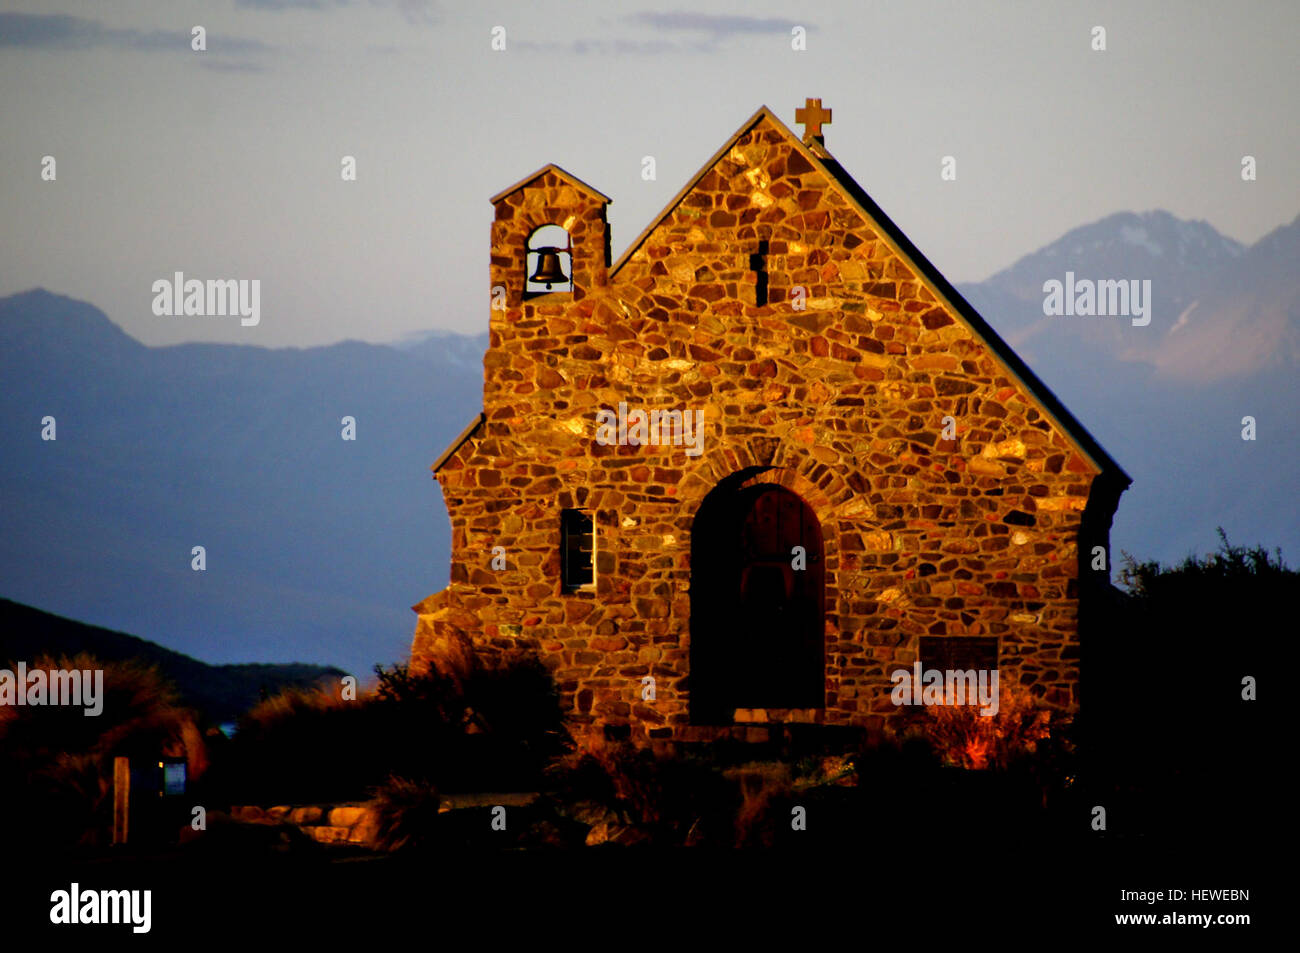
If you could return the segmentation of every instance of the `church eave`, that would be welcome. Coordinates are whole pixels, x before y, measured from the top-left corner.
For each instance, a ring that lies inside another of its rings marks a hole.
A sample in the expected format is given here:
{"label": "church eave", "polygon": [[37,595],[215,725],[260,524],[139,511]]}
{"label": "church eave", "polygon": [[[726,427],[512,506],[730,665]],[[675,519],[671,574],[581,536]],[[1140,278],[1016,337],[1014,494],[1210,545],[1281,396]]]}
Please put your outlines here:
{"label": "church eave", "polygon": [[480,412],[477,416],[443,452],[431,466],[431,470],[436,474],[447,461],[464,445],[486,420],[486,413]]}

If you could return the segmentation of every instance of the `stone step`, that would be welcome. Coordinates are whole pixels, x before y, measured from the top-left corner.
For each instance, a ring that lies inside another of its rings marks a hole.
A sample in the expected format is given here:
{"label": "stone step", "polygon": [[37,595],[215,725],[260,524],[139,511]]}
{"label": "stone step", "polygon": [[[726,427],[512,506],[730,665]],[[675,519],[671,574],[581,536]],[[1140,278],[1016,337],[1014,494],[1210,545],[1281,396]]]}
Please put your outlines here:
{"label": "stone step", "polygon": [[456,810],[492,807],[496,806],[513,807],[526,807],[534,803],[540,795],[535,792],[509,792],[511,793],[464,794],[449,794],[442,797],[439,809],[440,813]]}
{"label": "stone step", "polygon": [[323,825],[310,825],[299,828],[306,834],[319,843],[324,844],[348,844],[351,829],[347,827]]}

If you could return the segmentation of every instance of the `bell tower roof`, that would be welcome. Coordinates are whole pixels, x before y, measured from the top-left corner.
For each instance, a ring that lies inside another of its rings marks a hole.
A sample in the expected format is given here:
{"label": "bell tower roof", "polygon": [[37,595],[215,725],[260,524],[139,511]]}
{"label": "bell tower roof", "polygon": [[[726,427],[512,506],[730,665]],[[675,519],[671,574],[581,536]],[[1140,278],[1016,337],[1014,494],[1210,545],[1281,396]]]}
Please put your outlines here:
{"label": "bell tower roof", "polygon": [[552,173],[569,184],[604,204],[612,204],[612,199],[552,162],[548,164],[491,197],[490,202],[495,205],[504,198],[528,185],[548,172]]}

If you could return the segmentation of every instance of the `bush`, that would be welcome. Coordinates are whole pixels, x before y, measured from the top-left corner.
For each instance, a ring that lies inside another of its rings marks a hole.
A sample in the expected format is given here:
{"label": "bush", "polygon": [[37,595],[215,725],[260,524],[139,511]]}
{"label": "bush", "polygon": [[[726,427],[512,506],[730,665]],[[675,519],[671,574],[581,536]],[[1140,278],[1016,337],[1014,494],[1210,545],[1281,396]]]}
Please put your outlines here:
{"label": "bush", "polygon": [[[102,713],[88,718],[82,708],[69,706],[0,706],[0,789],[10,816],[22,818],[14,827],[14,837],[38,839],[39,844],[57,847],[105,845],[111,841],[113,765],[116,757],[128,757],[135,771],[148,768],[162,756],[187,758],[188,778],[197,783],[207,768],[205,749],[191,713],[180,705],[175,689],[154,667],[131,661],[102,662],[85,653],[70,657],[40,656],[28,664],[28,670],[103,670]],[[139,791],[132,801],[133,827],[141,808],[149,807]]]}
{"label": "bush", "polygon": [[683,755],[645,743],[607,741],[598,733],[577,736],[572,750],[554,762],[549,774],[557,789],[557,799],[589,825],[633,829],[638,839],[657,845],[677,846],[706,843],[730,843],[732,820],[739,799],[736,789],[703,755]]}
{"label": "bush", "polygon": [[441,798],[436,788],[429,784],[395,776],[391,776],[371,793],[377,814],[378,826],[376,845],[381,850],[393,851],[426,849],[437,843],[439,811],[441,806]]}
{"label": "bush", "polygon": [[[1231,544],[1220,527],[1218,551],[1204,557],[1190,556],[1172,568],[1136,560],[1125,552],[1118,582],[1128,592],[1105,634],[1084,651],[1089,674],[1084,684],[1082,745],[1092,760],[1084,775],[1096,803],[1124,803],[1110,815],[1114,832],[1176,837],[1188,825],[1204,828],[1206,837],[1246,838],[1269,835],[1268,810],[1261,810],[1260,799],[1282,789],[1270,732],[1273,721],[1264,703],[1243,698],[1245,677],[1260,679],[1278,668],[1275,645],[1286,632],[1300,593],[1300,572],[1287,566],[1280,552]],[[1205,825],[1206,804],[1214,804],[1215,824]]]}
{"label": "bush", "polygon": [[321,801],[355,797],[362,788],[357,776],[371,776],[379,767],[376,756],[379,744],[367,744],[367,736],[381,728],[369,704],[371,696],[361,691],[355,701],[344,700],[338,690],[324,686],[311,689],[289,688],[258,703],[239,720],[236,734],[216,772],[222,789],[221,797],[242,803]]}
{"label": "bush", "polygon": [[978,705],[928,705],[923,708],[925,731],[937,753],[945,764],[976,770],[992,767],[1006,768],[1016,759],[1035,752],[1037,745],[1051,735],[1054,719],[1059,731],[1063,726],[1052,710],[1040,707],[1029,692],[1008,680],[1002,678],[999,682],[999,700],[997,713],[988,716],[981,714]]}
{"label": "bush", "polygon": [[739,787],[741,803],[736,815],[734,845],[740,847],[773,846],[779,836],[778,832],[789,826],[790,813],[788,807],[793,802],[794,780],[790,766],[777,762],[749,764],[726,771],[725,776]]}
{"label": "bush", "polygon": [[445,791],[536,789],[547,760],[562,749],[565,733],[554,683],[546,669],[532,657],[516,653],[491,663],[481,662],[463,677],[451,678],[434,671],[414,677],[406,666],[376,667],[377,683],[372,690],[359,692],[356,701],[344,701],[336,689],[288,690],[259,704],[242,719],[221,774],[227,799],[249,803],[303,803],[359,799],[392,776]]}

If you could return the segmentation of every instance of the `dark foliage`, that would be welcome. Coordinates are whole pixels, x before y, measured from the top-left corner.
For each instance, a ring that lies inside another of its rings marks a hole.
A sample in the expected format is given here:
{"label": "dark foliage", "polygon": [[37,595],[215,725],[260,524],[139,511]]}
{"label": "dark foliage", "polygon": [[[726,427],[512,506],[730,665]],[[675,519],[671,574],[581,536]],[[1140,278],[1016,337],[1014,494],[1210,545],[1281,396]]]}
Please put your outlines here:
{"label": "dark foliage", "polygon": [[1255,678],[1261,699],[1278,693],[1277,675],[1289,662],[1278,655],[1295,626],[1293,611],[1300,593],[1300,573],[1287,567],[1280,553],[1231,545],[1220,528],[1221,548],[1211,556],[1189,557],[1172,569],[1127,556],[1119,578],[1127,592],[1111,612],[1105,638],[1084,649],[1085,692],[1079,726],[1086,759],[1083,778],[1095,804],[1108,808],[1108,830],[1118,834],[1181,838],[1194,830],[1201,839],[1227,839],[1264,834],[1268,811],[1263,808],[1280,784],[1270,768],[1276,761],[1263,702],[1243,699],[1244,678]]}
{"label": "dark foliage", "polygon": [[360,799],[391,776],[433,786],[442,791],[535,789],[545,761],[559,749],[565,733],[553,682],[545,668],[531,657],[514,656],[495,664],[482,664],[460,679],[433,673],[414,677],[404,665],[385,670],[377,666],[378,686],[354,701],[344,701],[336,691],[286,692],[254,708],[244,719],[217,773],[223,786],[224,798],[249,803],[303,803]]}
{"label": "dark foliage", "polygon": [[204,748],[191,713],[181,706],[175,689],[156,668],[138,661],[104,661],[85,653],[69,657],[41,656],[28,660],[29,670],[102,670],[102,713],[88,718],[83,707],[49,705],[0,708],[0,813],[13,821],[9,833],[15,845],[30,839],[47,851],[77,846],[106,846],[111,838],[114,758],[129,757],[133,781],[131,822],[139,840],[159,814],[153,767],[163,755],[186,757],[192,778],[199,778],[206,766]]}

